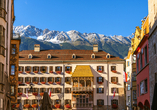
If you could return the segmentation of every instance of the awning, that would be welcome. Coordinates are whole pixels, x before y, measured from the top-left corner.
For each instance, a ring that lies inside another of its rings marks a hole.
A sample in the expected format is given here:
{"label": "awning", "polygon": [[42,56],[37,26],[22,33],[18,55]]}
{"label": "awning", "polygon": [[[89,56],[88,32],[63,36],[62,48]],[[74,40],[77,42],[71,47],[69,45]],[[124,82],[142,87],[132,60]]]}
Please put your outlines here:
{"label": "awning", "polygon": [[72,77],[93,77],[92,70],[91,72],[91,67],[88,65],[77,65],[72,75]]}

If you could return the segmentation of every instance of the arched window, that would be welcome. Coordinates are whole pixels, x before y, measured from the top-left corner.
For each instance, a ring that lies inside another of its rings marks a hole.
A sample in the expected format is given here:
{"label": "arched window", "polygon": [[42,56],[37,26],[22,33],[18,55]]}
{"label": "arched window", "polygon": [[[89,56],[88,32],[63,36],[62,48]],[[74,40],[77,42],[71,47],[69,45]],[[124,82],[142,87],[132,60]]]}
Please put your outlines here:
{"label": "arched window", "polygon": [[28,57],[30,59],[32,59],[33,55],[32,57],[32,54],[29,54]]}

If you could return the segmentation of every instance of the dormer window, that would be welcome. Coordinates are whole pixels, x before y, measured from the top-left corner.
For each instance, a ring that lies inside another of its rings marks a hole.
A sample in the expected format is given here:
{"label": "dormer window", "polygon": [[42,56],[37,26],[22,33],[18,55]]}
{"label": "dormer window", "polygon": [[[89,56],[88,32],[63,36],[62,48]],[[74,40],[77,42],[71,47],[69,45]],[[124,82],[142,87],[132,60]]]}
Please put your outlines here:
{"label": "dormer window", "polygon": [[28,57],[30,60],[32,58],[32,54],[29,54]]}
{"label": "dormer window", "polygon": [[51,59],[51,54],[48,54],[47,57],[49,59]]}
{"label": "dormer window", "polygon": [[95,54],[92,54],[91,57],[93,60],[95,58]]}
{"label": "dormer window", "polygon": [[106,56],[106,58],[110,58],[110,54],[108,53]]}
{"label": "dormer window", "polygon": [[75,53],[74,55],[73,53],[72,58],[75,59],[76,57]]}

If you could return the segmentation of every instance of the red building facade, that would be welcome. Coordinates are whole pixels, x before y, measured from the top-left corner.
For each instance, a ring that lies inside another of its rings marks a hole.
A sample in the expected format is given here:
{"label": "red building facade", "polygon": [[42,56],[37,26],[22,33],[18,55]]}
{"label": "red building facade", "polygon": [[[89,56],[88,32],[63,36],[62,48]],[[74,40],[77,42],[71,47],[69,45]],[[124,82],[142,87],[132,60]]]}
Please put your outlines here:
{"label": "red building facade", "polygon": [[137,77],[136,75],[137,81],[137,106],[138,106],[140,110],[149,110],[150,108],[150,99],[149,82],[149,60],[148,43],[148,39],[149,35],[147,33],[142,39],[134,53],[136,56],[136,69]]}

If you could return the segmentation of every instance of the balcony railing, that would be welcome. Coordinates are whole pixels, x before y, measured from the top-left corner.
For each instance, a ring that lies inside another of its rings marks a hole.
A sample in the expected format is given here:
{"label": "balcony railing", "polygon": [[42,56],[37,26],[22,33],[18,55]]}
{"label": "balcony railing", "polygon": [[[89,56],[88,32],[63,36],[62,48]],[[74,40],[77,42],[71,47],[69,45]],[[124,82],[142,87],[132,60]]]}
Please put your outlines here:
{"label": "balcony railing", "polygon": [[93,91],[93,88],[91,87],[72,87],[72,91]]}

